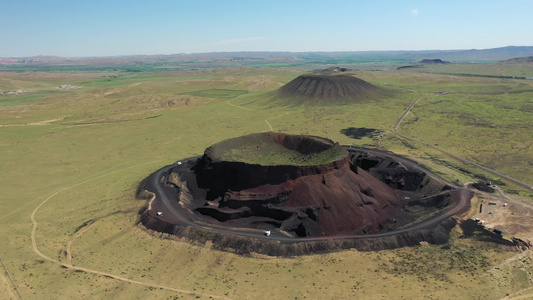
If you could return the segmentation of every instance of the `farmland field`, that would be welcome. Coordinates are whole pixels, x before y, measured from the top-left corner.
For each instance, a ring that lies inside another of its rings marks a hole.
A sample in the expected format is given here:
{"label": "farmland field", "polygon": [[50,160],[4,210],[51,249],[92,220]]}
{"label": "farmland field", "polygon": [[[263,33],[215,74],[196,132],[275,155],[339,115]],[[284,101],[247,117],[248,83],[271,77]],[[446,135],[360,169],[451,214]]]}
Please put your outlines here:
{"label": "farmland field", "polygon": [[[50,299],[82,298],[87,299],[175,299],[210,298],[345,299],[356,298],[379,299],[498,299],[509,295],[529,295],[533,288],[533,267],[529,250],[521,254],[492,244],[462,237],[461,228],[454,229],[450,243],[372,252],[344,251],[290,258],[254,256],[246,257],[211,249],[209,243],[201,245],[146,231],[138,222],[138,212],[146,201],[134,199],[139,182],[158,168],[184,158],[202,154],[205,148],[224,139],[258,132],[271,131],[322,136],[341,144],[388,149],[418,161],[458,186],[478,179],[497,183],[507,195],[526,202],[533,200],[533,192],[489,173],[457,161],[435,150],[394,135],[392,126],[413,100],[447,91],[446,95],[426,99],[419,102],[398,128],[400,132],[529,184],[533,184],[533,105],[533,81],[421,73],[416,71],[355,71],[354,75],[390,92],[380,97],[346,105],[297,105],[275,99],[275,91],[305,71],[286,68],[229,68],[160,73],[148,72],[125,72],[116,78],[105,72],[0,72],[0,90],[24,90],[17,94],[0,94],[0,162],[2,189],[0,196],[0,255],[5,264],[0,280],[1,299]],[[381,133],[355,139],[346,134],[348,128],[366,128]],[[57,89],[60,85],[76,86],[70,89]],[[520,69],[516,74],[532,75]]]}

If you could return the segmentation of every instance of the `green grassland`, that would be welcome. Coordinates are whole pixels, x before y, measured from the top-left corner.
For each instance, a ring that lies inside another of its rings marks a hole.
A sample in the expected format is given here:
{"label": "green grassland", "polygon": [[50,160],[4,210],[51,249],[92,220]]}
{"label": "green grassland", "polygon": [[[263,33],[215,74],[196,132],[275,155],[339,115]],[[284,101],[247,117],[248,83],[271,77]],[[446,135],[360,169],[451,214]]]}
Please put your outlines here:
{"label": "green grassland", "polygon": [[[265,96],[301,74],[300,70],[265,68],[239,68],[159,73],[128,73],[115,78],[106,73],[0,73],[0,90],[25,89],[25,94],[0,96],[0,162],[2,189],[0,196],[0,255],[24,299],[108,298],[119,299],[207,299],[221,296],[236,299],[268,298],[287,299],[425,299],[467,299],[474,298],[495,299],[532,286],[530,254],[519,260],[504,261],[517,254],[493,245],[460,238],[461,232],[458,228],[447,246],[422,245],[417,247],[373,252],[346,251],[292,258],[244,257],[150,232],[136,225],[139,210],[146,202],[134,198],[139,181],[162,166],[191,156],[202,154],[205,148],[224,139],[251,133],[270,131],[323,136],[341,144],[386,148],[420,161],[451,180],[471,181],[480,171],[452,160],[437,152],[392,135],[392,126],[413,99],[445,91],[450,94],[421,101],[398,129],[404,133],[495,169],[525,182],[532,182],[531,81],[483,78],[470,78],[402,71],[375,72],[359,71],[355,76],[394,92],[394,97],[387,96],[352,105],[304,106],[268,102]],[[353,139],[341,132],[351,127],[379,129],[385,137]],[[16,299],[17,293],[4,269],[0,275],[1,298]],[[530,192],[508,183],[504,188],[518,191],[520,196],[533,198]],[[55,90],[61,84],[81,85],[79,89]],[[32,234],[36,246],[44,257],[37,254],[32,247]],[[71,264],[79,269],[62,268],[61,264]]]}
{"label": "green grassland", "polygon": [[247,93],[247,91],[239,90],[214,89],[209,89],[211,90],[206,90],[196,91],[190,92],[189,95],[201,97],[220,98],[233,98]]}
{"label": "green grassland", "polygon": [[[531,99],[533,95],[533,83],[526,80],[518,80],[453,77],[445,75],[426,75],[426,80],[417,83],[405,82],[404,87],[416,90],[423,90],[431,92],[448,91],[448,94],[419,102],[400,126],[401,132],[432,145],[442,148],[459,156],[501,172],[526,183],[533,183],[532,160],[533,129]],[[469,170],[471,175],[477,174],[496,179],[493,175],[486,175],[480,170],[473,169],[458,162],[449,161],[454,167]],[[398,141],[384,141],[385,147],[393,148]],[[511,183],[504,183],[508,189],[516,191],[515,186]],[[520,194],[532,197],[531,191],[521,190]],[[430,153],[435,151],[415,145],[418,149]],[[432,153],[433,158],[439,154]]]}
{"label": "green grassland", "polygon": [[467,64],[463,63],[455,64],[426,64],[416,71],[445,74],[451,74],[470,77],[480,76],[481,77],[505,77],[509,78],[516,77],[526,78],[533,77],[533,63],[529,62],[524,63],[513,60],[503,61],[503,62]]}
{"label": "green grassland", "polygon": [[[263,135],[249,135],[239,138],[226,140],[212,145],[209,149],[212,161],[230,161],[273,166],[280,165],[315,165],[324,164],[343,159],[349,154],[344,148],[339,145],[330,145],[329,148],[316,152],[305,154],[300,152],[295,149],[290,149],[283,145],[275,142],[267,136]],[[308,139],[315,139],[317,143],[324,145],[326,142],[318,138],[308,137]]]}

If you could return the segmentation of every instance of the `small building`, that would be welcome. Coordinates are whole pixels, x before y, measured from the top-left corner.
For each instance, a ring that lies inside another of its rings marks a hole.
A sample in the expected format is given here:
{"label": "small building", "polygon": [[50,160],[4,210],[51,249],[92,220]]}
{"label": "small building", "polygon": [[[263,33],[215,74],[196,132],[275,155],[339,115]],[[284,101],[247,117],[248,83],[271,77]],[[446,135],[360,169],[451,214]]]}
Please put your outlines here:
{"label": "small building", "polygon": [[489,205],[495,205],[498,203],[495,201],[491,201],[490,200]]}
{"label": "small building", "polygon": [[495,228],[494,227],[493,232],[497,234],[502,235],[503,231],[499,229]]}

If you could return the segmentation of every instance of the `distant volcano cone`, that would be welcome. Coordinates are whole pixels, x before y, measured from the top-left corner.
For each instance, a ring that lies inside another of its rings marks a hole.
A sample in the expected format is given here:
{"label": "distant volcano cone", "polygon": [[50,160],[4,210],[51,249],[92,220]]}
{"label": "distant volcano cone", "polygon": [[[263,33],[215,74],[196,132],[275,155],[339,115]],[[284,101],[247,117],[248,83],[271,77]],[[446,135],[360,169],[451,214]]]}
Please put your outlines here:
{"label": "distant volcano cone", "polygon": [[330,103],[343,103],[356,102],[362,99],[366,99],[375,97],[381,95],[381,89],[361,79],[348,75],[301,75],[285,85],[278,90],[278,97],[289,100],[297,104],[311,104],[315,103],[319,104]]}

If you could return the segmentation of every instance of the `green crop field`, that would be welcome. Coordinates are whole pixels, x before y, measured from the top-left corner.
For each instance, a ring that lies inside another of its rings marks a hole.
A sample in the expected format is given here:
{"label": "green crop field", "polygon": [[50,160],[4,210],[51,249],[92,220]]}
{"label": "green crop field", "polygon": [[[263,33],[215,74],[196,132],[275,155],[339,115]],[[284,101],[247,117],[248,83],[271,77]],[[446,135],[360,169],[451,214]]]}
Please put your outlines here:
{"label": "green crop field", "polygon": [[[498,299],[510,294],[529,294],[533,288],[531,256],[528,252],[516,259],[517,253],[492,244],[462,238],[461,229],[455,229],[448,245],[421,245],[416,247],[372,252],[345,251],[291,258],[281,258],[257,256],[247,257],[211,249],[209,243],[202,245],[147,231],[138,224],[138,212],[146,201],[134,199],[139,182],[158,168],[184,158],[202,154],[207,147],[225,139],[252,133],[270,131],[321,136],[343,144],[387,149],[415,159],[451,181],[462,184],[483,176],[499,184],[505,192],[522,199],[533,200],[532,191],[455,160],[435,150],[394,135],[392,126],[413,100],[445,91],[449,94],[421,100],[399,126],[400,132],[528,183],[533,183],[532,81],[430,74],[411,71],[355,71],[357,77],[390,91],[394,94],[347,105],[295,105],[272,100],[273,91],[304,72],[288,68],[230,68],[161,73],[147,72],[121,72],[117,78],[108,72],[0,73],[0,90],[25,90],[18,94],[0,94],[0,162],[2,189],[0,196],[0,256],[5,264],[0,275],[0,299],[7,299],[153,299],[244,299],[265,298],[288,299]],[[364,128],[384,135],[350,138],[350,128]],[[56,89],[61,85],[80,86],[72,89]]]}

